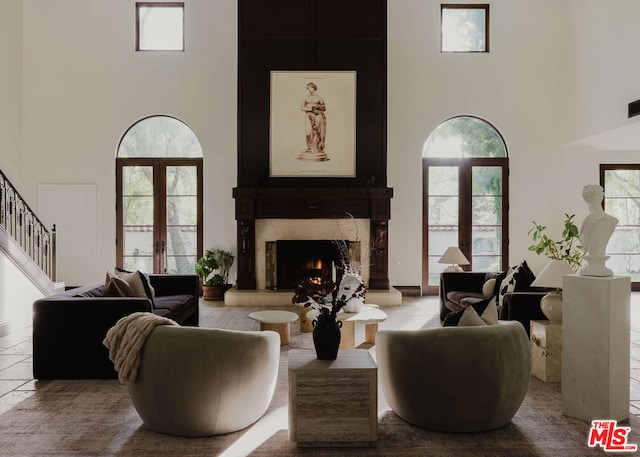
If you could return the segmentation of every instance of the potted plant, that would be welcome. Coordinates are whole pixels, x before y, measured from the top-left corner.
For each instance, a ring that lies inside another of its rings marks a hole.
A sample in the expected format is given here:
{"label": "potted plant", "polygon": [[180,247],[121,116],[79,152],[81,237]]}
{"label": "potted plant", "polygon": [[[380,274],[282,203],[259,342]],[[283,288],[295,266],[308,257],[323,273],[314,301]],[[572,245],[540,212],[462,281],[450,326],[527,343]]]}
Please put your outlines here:
{"label": "potted plant", "polygon": [[539,255],[542,254],[550,259],[559,260],[565,260],[575,272],[581,267],[584,255],[584,251],[579,242],[579,232],[578,228],[573,221],[574,215],[569,215],[565,213],[564,230],[563,228],[561,240],[555,241],[544,233],[547,227],[533,221],[534,227],[527,233],[535,244],[528,247],[529,250],[534,252]]}
{"label": "potted plant", "polygon": [[223,299],[225,292],[232,286],[228,282],[229,275],[231,267],[235,259],[234,255],[227,251],[220,249],[206,250],[204,255],[197,261],[194,268],[195,272],[200,278],[204,300],[218,300]]}

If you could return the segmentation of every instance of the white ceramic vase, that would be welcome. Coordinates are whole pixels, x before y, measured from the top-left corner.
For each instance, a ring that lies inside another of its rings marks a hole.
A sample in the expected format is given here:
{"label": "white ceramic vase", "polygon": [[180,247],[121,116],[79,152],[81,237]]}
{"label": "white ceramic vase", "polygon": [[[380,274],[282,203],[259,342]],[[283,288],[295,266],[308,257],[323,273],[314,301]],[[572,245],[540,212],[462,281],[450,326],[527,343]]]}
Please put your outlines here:
{"label": "white ceramic vase", "polygon": [[555,323],[559,324],[562,323],[562,293],[558,291],[550,292],[541,299],[540,306],[543,313],[549,320],[551,323]]}
{"label": "white ceramic vase", "polygon": [[363,289],[358,293],[356,297],[349,299],[355,291],[364,284],[361,276],[357,274],[345,274],[340,282],[338,296],[346,296],[348,300],[346,304],[343,308],[343,311],[349,313],[357,313],[362,309],[365,299],[365,290]]}

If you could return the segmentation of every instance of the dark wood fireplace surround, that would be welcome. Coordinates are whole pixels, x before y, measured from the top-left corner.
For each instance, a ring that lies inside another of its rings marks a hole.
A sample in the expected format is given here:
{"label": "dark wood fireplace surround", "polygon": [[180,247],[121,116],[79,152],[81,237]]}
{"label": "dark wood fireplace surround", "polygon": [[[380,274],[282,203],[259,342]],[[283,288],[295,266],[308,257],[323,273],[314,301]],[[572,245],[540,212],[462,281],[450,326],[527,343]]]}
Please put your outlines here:
{"label": "dark wood fireplace surround", "polygon": [[[256,289],[255,224],[256,219],[320,219],[343,218],[348,212],[356,218],[370,219],[371,240],[375,240],[371,257],[369,289],[388,289],[388,235],[392,189],[387,187],[386,164],[386,0],[281,0],[266,2],[262,0],[239,0],[238,72],[238,186],[233,191],[237,224],[237,245],[238,289]],[[356,71],[356,176],[352,178],[273,178],[269,176],[269,100],[271,71]]]}

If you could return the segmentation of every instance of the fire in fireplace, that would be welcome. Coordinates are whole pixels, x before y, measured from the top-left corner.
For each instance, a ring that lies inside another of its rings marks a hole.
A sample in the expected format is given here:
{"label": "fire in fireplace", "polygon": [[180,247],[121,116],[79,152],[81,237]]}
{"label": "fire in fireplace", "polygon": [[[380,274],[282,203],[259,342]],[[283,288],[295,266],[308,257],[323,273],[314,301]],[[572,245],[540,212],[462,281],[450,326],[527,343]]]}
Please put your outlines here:
{"label": "fire in fireplace", "polygon": [[[340,268],[341,261],[338,249],[334,241],[330,240],[280,240],[266,242],[266,289],[295,289],[302,280],[308,278],[317,281],[324,281],[331,280],[339,282],[342,276]],[[351,250],[359,252],[359,242],[345,241]]]}

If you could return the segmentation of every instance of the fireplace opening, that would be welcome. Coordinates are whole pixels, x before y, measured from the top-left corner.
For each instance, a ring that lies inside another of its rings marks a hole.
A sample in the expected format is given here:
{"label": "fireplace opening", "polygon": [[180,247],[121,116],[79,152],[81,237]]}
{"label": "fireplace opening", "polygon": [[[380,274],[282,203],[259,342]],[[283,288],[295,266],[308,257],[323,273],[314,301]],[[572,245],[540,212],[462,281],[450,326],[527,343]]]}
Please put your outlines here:
{"label": "fireplace opening", "polygon": [[[331,240],[280,240],[266,242],[266,289],[295,289],[302,280],[309,278],[315,281],[326,281],[331,280],[339,282],[342,275],[340,254],[335,242]],[[359,242],[344,240],[350,251],[359,251]]]}

